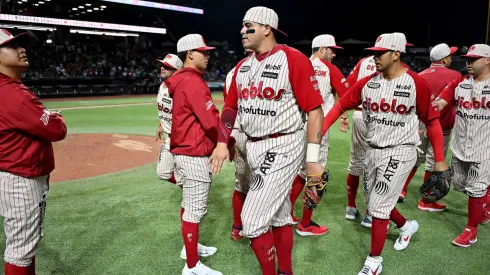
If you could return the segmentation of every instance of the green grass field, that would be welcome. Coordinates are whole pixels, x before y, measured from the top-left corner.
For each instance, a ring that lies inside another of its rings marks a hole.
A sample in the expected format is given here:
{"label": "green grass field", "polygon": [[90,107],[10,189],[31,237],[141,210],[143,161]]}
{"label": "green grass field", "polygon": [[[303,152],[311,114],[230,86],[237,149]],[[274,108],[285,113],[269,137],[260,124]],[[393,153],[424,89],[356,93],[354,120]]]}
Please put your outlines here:
{"label": "green grass field", "polygon": [[[53,183],[48,198],[44,235],[36,261],[38,274],[180,274],[184,264],[179,255],[183,245],[180,228],[180,211],[181,189],[169,183],[157,180],[155,176],[156,162],[132,170],[85,179]],[[453,191],[442,201],[449,207],[444,213],[424,213],[416,210],[417,190],[423,178],[423,169],[419,169],[410,187],[407,202],[398,205],[399,211],[408,218],[417,220],[421,227],[405,251],[395,251],[392,246],[399,232],[391,226],[384,250],[383,274],[416,274],[481,275],[490,274],[490,225],[480,226],[479,242],[468,249],[455,248],[450,242],[463,231],[466,221],[467,196]],[[356,274],[362,266],[370,246],[370,231],[360,225],[360,218],[354,222],[345,219],[346,190],[345,182],[349,157],[350,134],[340,133],[337,124],[331,132],[331,143],[328,169],[333,173],[327,193],[313,217],[315,221],[331,228],[326,235],[318,237],[301,237],[295,234],[295,244],[293,254],[293,266],[296,275],[325,274]],[[202,259],[205,264],[226,274],[243,275],[260,274],[258,264],[245,239],[238,243],[232,242],[229,237],[232,222],[231,197],[234,187],[234,166],[226,166],[221,174],[214,178],[209,201],[208,215],[203,219],[200,232],[200,243],[218,247],[217,255]],[[68,134],[83,133],[113,133],[147,135],[154,135],[158,119],[155,106],[146,104],[120,107],[64,110],[63,115],[68,125]],[[153,102],[154,98],[139,98],[113,102],[109,100],[48,102],[46,106],[53,109],[81,106]],[[360,190],[357,201],[362,211],[364,198]],[[300,215],[301,205],[296,203],[296,213]],[[4,249],[4,234],[2,244]]]}

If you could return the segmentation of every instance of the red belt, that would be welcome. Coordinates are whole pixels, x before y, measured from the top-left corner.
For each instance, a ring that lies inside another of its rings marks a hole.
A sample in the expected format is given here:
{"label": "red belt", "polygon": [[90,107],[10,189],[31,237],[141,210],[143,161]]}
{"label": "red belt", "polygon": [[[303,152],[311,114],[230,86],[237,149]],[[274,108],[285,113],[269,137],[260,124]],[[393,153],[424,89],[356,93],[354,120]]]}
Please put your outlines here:
{"label": "red belt", "polygon": [[358,107],[356,107],[355,110],[358,111],[362,111],[362,109]]}
{"label": "red belt", "polygon": [[255,142],[272,138],[277,138],[286,135],[285,133],[275,133],[277,134],[272,134],[267,136],[259,137],[253,137],[247,136],[248,140],[254,142]]}

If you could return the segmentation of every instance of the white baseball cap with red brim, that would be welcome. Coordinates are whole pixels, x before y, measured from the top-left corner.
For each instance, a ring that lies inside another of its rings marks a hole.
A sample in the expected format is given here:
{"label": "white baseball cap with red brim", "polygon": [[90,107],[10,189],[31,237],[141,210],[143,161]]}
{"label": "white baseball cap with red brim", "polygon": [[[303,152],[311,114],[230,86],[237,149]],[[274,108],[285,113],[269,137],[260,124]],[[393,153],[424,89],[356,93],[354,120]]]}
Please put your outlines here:
{"label": "white baseball cap with red brim", "polygon": [[156,59],[165,66],[176,70],[180,70],[183,66],[183,62],[177,56],[173,54],[167,54],[165,58],[162,60]]}
{"label": "white baseball cap with red brim", "polygon": [[21,46],[25,47],[29,45],[31,41],[31,36],[27,33],[22,33],[14,37],[11,33],[4,29],[0,29],[0,47],[2,47],[6,45],[7,44],[14,42],[18,42]]}
{"label": "white baseball cap with red brim", "polygon": [[430,52],[430,57],[431,61],[437,61],[441,60],[446,57],[450,55],[452,55],[459,49],[456,47],[449,47],[446,43],[442,43],[433,47]]}
{"label": "white baseball cap with red brim", "polygon": [[278,25],[279,19],[277,13],[273,10],[269,8],[261,6],[257,6],[259,7],[254,7],[249,9],[246,13],[243,19],[243,22],[248,21],[270,26],[273,29],[279,33],[287,37],[286,33],[278,29]]}
{"label": "white baseball cap with red brim", "polygon": [[394,33],[386,33],[388,34],[383,34],[378,37],[375,43],[375,47],[366,48],[366,50],[373,51],[393,51],[406,52],[406,47],[407,43],[405,37]]}
{"label": "white baseball cap with red brim", "polygon": [[206,45],[203,37],[199,34],[189,34],[179,39],[177,43],[177,51],[178,53],[190,50],[198,50],[203,51],[214,50],[215,48],[216,47],[211,47]]}
{"label": "white baseball cap with red brim", "polygon": [[406,46],[414,46],[414,44],[408,43],[405,35],[403,34],[405,33],[394,32],[393,34],[396,36],[400,37],[400,38],[405,40],[406,42]]}
{"label": "white baseball cap with red brim", "polygon": [[312,48],[316,48],[325,47],[339,49],[343,49],[343,47],[337,46],[335,40],[334,36],[328,34],[324,34],[315,37],[312,42]]}
{"label": "white baseball cap with red brim", "polygon": [[466,55],[462,55],[461,57],[466,58],[489,58],[490,56],[490,46],[485,44],[473,44],[469,49]]}

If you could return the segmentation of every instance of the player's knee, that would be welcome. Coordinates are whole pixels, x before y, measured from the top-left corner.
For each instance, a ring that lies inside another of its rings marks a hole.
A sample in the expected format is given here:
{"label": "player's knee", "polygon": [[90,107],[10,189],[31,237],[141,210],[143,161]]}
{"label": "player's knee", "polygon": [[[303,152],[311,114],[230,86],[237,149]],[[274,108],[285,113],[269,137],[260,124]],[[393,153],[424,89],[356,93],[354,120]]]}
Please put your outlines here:
{"label": "player's knee", "polygon": [[485,188],[470,188],[466,187],[464,192],[469,196],[471,197],[478,198],[484,197],[486,195],[487,189]]}
{"label": "player's knee", "polygon": [[158,179],[163,180],[169,180],[172,176],[172,172],[160,172],[158,170],[156,175]]}
{"label": "player's knee", "polygon": [[362,166],[358,167],[354,166],[349,166],[348,171],[350,175],[351,173],[351,175],[359,177],[363,175],[363,168]]}
{"label": "player's knee", "polygon": [[10,255],[5,255],[4,259],[5,261],[6,262],[16,266],[24,267],[29,266],[32,264],[32,258],[33,256],[25,254],[19,253],[13,253],[15,254],[10,253]]}
{"label": "player's knee", "polygon": [[205,215],[207,211],[205,207],[203,208],[197,208],[193,207],[185,210],[183,215],[182,218],[184,221],[192,223],[200,223],[200,221]]}
{"label": "player's knee", "polygon": [[[240,234],[245,237],[250,238],[256,238],[265,233],[269,230],[269,226],[265,224],[261,225],[257,224],[257,221],[254,222],[246,219],[244,221],[244,217],[242,216],[243,229]],[[257,220],[257,218],[254,219]]]}
{"label": "player's knee", "polygon": [[373,207],[369,207],[369,204],[368,206],[368,211],[371,216],[378,219],[389,219],[391,210],[390,211],[386,211],[378,209]]}

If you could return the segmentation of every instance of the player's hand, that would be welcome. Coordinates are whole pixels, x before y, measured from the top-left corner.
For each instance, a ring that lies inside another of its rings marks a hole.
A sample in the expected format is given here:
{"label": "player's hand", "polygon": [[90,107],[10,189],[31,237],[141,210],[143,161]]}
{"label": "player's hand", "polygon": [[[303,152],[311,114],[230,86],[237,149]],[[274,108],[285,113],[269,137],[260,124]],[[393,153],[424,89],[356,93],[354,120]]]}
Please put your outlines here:
{"label": "player's hand", "polygon": [[432,170],[437,171],[445,171],[449,169],[446,163],[446,162],[442,161],[444,162],[435,162],[434,169]]}
{"label": "player's hand", "polygon": [[155,141],[162,140],[164,141],[164,134],[163,127],[160,125],[159,125],[156,132],[156,137]]}
{"label": "player's hand", "polygon": [[306,165],[307,175],[321,175],[324,171],[324,167],[319,163],[313,163],[307,162]]}
{"label": "player's hand", "polygon": [[345,133],[350,129],[349,122],[348,118],[345,119],[341,118],[340,121],[340,131],[344,132]]}
{"label": "player's hand", "polygon": [[211,164],[211,171],[213,175],[217,175],[220,171],[223,163],[226,159],[227,163],[230,163],[230,153],[228,149],[227,144],[223,143],[218,143],[211,156],[209,159],[209,163]]}

